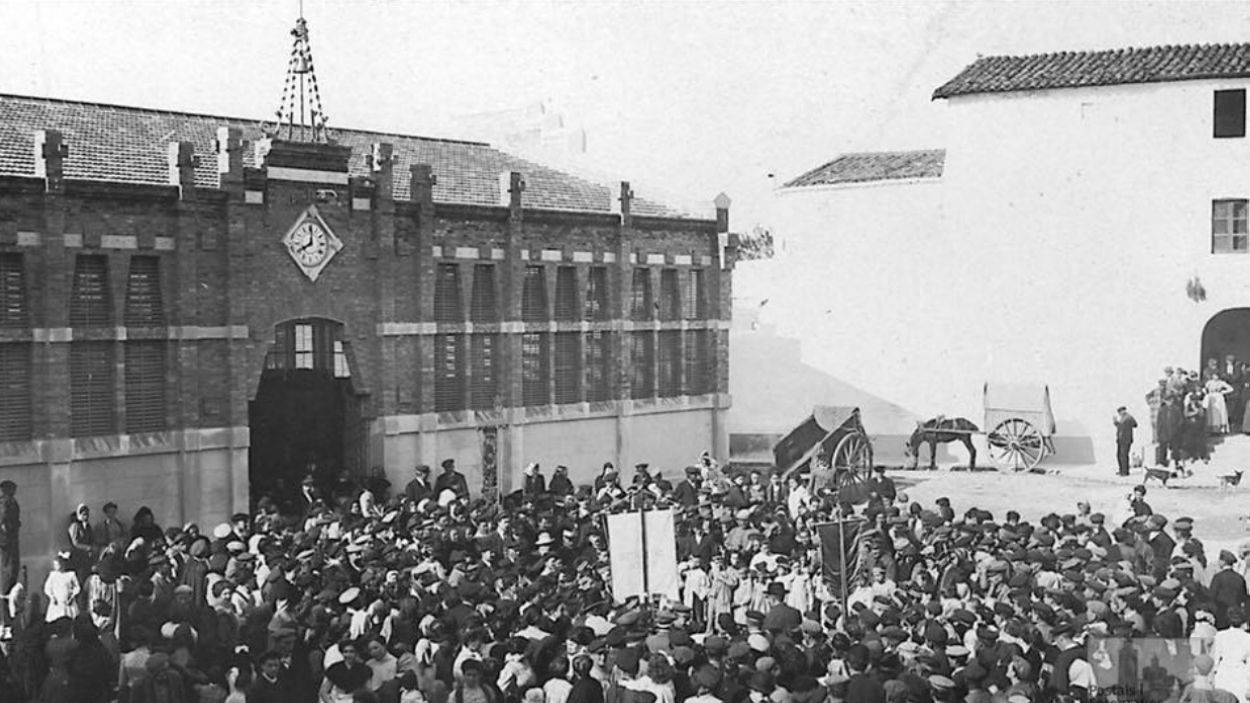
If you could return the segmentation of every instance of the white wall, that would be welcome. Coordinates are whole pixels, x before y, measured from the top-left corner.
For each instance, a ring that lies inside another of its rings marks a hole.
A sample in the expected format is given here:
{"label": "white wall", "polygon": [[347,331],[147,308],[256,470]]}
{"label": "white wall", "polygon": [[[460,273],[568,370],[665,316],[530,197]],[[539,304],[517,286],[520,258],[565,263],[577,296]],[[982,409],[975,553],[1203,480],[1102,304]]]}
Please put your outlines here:
{"label": "white wall", "polygon": [[[1212,90],[1250,85],[1250,81],[1192,82],[965,97],[949,100],[950,125],[945,172],[939,183],[888,184],[782,192],[778,197],[779,231],[795,274],[785,293],[789,309],[777,320],[789,331],[802,333],[811,363],[920,412],[981,417],[981,382],[995,380],[1049,383],[1061,434],[1092,436],[1101,462],[1113,461],[1110,418],[1116,405],[1126,404],[1142,419],[1148,416],[1143,397],[1165,365],[1197,366],[1202,325],[1220,310],[1250,304],[1250,257],[1210,254],[1210,200],[1227,197],[1250,197],[1250,141],[1212,138]],[[1184,293],[1187,279],[1198,274],[1210,295],[1205,303],[1192,303]]]}

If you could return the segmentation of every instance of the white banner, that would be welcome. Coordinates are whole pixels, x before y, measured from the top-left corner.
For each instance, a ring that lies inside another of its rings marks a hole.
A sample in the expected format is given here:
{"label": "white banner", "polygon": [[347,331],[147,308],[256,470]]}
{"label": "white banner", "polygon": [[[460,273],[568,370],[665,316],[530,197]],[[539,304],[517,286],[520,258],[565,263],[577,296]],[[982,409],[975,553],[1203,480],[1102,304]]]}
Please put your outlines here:
{"label": "white banner", "polygon": [[677,567],[674,518],[671,510],[610,514],[607,519],[613,598],[620,603],[631,596],[661,595],[676,600],[679,596],[679,579]]}

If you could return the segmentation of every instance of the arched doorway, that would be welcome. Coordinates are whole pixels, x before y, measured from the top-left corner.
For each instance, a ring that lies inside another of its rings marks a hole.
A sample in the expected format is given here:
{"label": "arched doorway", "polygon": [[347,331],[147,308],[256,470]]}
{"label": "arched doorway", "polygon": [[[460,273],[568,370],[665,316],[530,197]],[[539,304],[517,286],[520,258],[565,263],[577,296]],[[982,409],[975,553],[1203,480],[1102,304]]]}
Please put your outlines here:
{"label": "arched doorway", "polygon": [[352,384],[352,352],[341,322],[318,318],[288,320],[275,326],[275,340],[268,352],[255,399],[249,403],[250,446],[249,451],[250,492],[254,501],[266,495],[285,503],[298,499],[301,480],[310,473],[323,490],[332,488],[345,471],[352,476],[364,474],[362,400]]}
{"label": "arched doorway", "polygon": [[1210,319],[1204,328],[1201,343],[1201,355],[1197,369],[1205,369],[1209,359],[1215,359],[1221,368],[1229,355],[1233,356],[1236,363],[1250,363],[1250,308],[1235,308],[1221,311]]}

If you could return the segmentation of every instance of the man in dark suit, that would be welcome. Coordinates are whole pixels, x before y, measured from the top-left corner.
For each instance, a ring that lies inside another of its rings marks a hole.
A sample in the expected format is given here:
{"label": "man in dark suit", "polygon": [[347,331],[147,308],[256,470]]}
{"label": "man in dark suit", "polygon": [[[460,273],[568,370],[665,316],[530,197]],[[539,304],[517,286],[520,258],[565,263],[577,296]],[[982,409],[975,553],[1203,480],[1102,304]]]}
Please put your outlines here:
{"label": "man in dark suit", "polygon": [[1220,570],[1212,578],[1209,589],[1210,595],[1215,604],[1216,627],[1222,629],[1227,626],[1227,613],[1229,608],[1235,606],[1244,606],[1247,601],[1247,585],[1245,579],[1233,569],[1237,559],[1229,550],[1222,550],[1219,555]]}
{"label": "man in dark suit", "polygon": [[414,467],[414,479],[409,482],[405,488],[405,495],[411,501],[416,504],[427,498],[433,497],[433,487],[429,481],[430,466],[422,464]]}
{"label": "man in dark suit", "polygon": [[674,502],[687,507],[691,507],[697,504],[700,479],[700,470],[694,466],[688,466],[685,470],[685,478],[676,485],[673,494],[673,498]]}
{"label": "man in dark suit", "polygon": [[526,496],[535,496],[540,495],[546,492],[546,484],[545,479],[541,473],[540,466],[537,462],[526,465],[523,490]]}
{"label": "man in dark suit", "polygon": [[555,469],[551,480],[547,489],[556,497],[564,497],[574,494],[574,487],[571,481],[568,477],[568,470],[566,466],[558,465]]}
{"label": "man in dark suit", "polygon": [[1118,475],[1128,477],[1130,466],[1130,452],[1134,437],[1133,432],[1137,426],[1137,422],[1124,405],[1117,408],[1114,420],[1116,431]]}
{"label": "man in dark suit", "polygon": [[466,500],[470,497],[466,480],[463,474],[455,470],[455,459],[446,459],[440,464],[444,472],[435,480],[435,497],[440,497],[444,490],[452,490],[458,498]]}
{"label": "man in dark suit", "polygon": [[767,587],[767,599],[770,606],[764,618],[763,627],[766,631],[788,633],[798,630],[803,621],[802,613],[796,609],[784,603],[786,588],[782,583],[774,581]]}

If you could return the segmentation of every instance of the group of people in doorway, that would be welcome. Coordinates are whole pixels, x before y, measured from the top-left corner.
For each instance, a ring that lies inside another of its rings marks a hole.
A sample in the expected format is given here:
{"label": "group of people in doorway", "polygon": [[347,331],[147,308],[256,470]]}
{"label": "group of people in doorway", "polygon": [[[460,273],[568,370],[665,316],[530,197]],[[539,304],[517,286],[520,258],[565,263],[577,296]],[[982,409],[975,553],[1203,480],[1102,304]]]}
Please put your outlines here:
{"label": "group of people in doorway", "polygon": [[1151,411],[1153,438],[1156,447],[1155,464],[1169,467],[1174,461],[1179,469],[1194,461],[1209,461],[1209,437],[1236,433],[1250,433],[1250,365],[1229,354],[1222,358],[1210,357],[1201,372],[1175,367],[1165,367],[1156,387],[1147,394],[1146,399]]}

